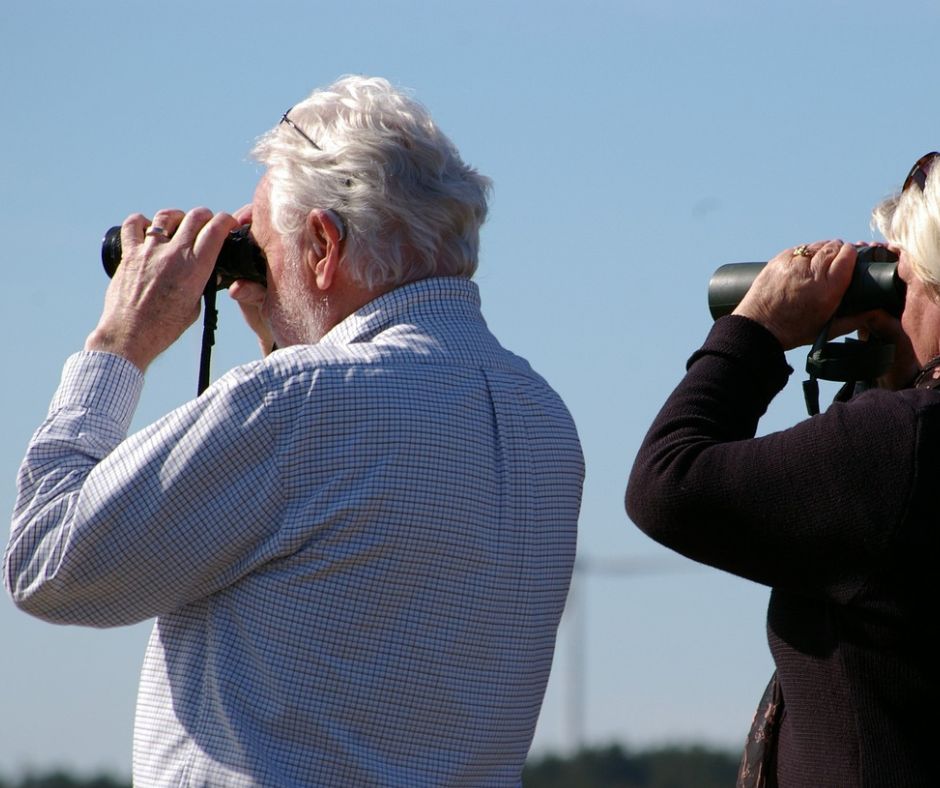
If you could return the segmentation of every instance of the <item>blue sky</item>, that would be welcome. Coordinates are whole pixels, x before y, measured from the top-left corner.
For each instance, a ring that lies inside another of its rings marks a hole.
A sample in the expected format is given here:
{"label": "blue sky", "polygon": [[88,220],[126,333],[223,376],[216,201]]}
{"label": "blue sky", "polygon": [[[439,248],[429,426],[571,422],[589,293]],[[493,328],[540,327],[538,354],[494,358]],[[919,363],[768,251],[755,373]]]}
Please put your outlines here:
{"label": "blue sky", "polygon": [[[96,323],[106,282],[98,257],[101,234],[131,212],[200,205],[231,211],[249,200],[259,171],[247,157],[252,141],[309,91],[347,73],[378,74],[415,91],[470,162],[496,182],[478,276],[487,320],[506,346],[525,356],[564,396],[578,425],[588,463],[574,601],[560,631],[556,661],[534,745],[535,752],[616,741],[632,747],[693,741],[738,748],[771,668],[763,626],[768,589],[674,557],[631,526],[621,506],[626,476],[646,428],[710,325],[705,296],[708,277],[723,262],[767,259],[783,247],[824,238],[870,239],[869,209],[899,184],[916,157],[940,146],[940,111],[933,100],[940,7],[931,0],[876,3],[869,0],[580,0],[480,0],[471,4],[419,1],[270,2],[9,0],[0,7],[0,143],[3,151],[0,199],[10,334],[0,403],[6,416],[0,446],[0,508],[12,509],[15,473],[30,434],[43,418],[65,360]],[[109,632],[52,627],[17,612],[5,596],[0,601],[0,775],[53,766],[129,773],[136,680],[150,624]],[[195,394],[199,341],[198,326],[152,366],[134,428],[142,426]],[[254,357],[255,343],[223,294],[213,374]],[[805,416],[799,384],[806,352],[794,352],[795,378],[770,409],[761,431],[780,429]]]}

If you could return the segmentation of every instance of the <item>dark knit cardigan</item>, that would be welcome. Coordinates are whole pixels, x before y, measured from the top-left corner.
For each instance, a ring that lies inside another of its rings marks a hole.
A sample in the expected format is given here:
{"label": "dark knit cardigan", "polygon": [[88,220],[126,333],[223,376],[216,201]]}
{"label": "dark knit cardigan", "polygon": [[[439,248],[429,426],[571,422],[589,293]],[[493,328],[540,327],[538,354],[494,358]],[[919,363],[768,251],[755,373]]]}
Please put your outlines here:
{"label": "dark knit cardigan", "polygon": [[758,421],[791,372],[778,340],[755,322],[731,315],[716,322],[703,347],[690,358],[687,373],[656,418],[636,458],[627,489],[626,508],[633,521],[655,540],[693,559],[771,587],[767,634],[783,699],[783,712],[777,737],[776,781],[781,787],[940,786],[935,709],[940,709],[937,656],[931,649],[940,628],[936,566],[940,528],[940,392],[931,388],[869,391],[783,431],[754,439]]}

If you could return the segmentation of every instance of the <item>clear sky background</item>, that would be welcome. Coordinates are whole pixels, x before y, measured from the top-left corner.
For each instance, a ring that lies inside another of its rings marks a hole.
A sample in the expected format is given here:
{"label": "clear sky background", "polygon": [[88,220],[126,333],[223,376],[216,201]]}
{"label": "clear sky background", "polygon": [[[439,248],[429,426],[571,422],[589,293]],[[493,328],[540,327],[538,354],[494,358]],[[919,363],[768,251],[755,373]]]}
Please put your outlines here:
{"label": "clear sky background", "polygon": [[[496,181],[490,220],[484,229],[479,281],[487,320],[506,346],[525,356],[564,396],[580,429],[587,465],[574,598],[560,630],[557,656],[534,746],[535,752],[618,742],[632,748],[689,741],[738,749],[772,668],[763,631],[767,589],[675,557],[632,527],[621,505],[626,477],[646,428],[710,326],[705,290],[713,269],[726,262],[767,259],[782,248],[823,238],[870,239],[869,209],[900,183],[916,157],[940,146],[936,46],[940,8],[935,0],[700,0],[539,0],[290,2],[6,0],[0,6],[0,221],[8,337],[1,395],[0,509],[12,509],[15,473],[30,434],[43,418],[65,358],[80,347],[97,319],[107,280],[98,259],[102,233],[132,212],[201,205],[232,211],[249,200],[260,171],[247,155],[253,141],[304,95],[346,73],[378,74],[414,91],[472,164]],[[109,631],[54,627],[20,614],[4,594],[0,606],[0,775],[53,766],[128,774],[137,677],[150,624]],[[200,332],[198,325],[151,367],[134,428],[141,427],[195,394]],[[213,375],[255,356],[255,343],[223,293]],[[797,372],[762,424],[762,432],[781,428],[806,416],[799,387],[806,356],[790,354]]]}

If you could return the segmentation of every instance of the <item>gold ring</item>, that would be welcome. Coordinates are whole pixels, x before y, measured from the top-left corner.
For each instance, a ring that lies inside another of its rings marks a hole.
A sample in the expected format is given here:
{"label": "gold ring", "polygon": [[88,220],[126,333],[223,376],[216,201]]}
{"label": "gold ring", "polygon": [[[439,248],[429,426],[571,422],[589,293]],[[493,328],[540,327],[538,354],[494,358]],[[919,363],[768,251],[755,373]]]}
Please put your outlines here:
{"label": "gold ring", "polygon": [[145,236],[153,237],[157,237],[161,238],[168,239],[169,237],[165,229],[161,227],[157,226],[151,226],[145,231]]}
{"label": "gold ring", "polygon": [[794,249],[793,256],[812,257],[813,255],[808,246],[804,244]]}

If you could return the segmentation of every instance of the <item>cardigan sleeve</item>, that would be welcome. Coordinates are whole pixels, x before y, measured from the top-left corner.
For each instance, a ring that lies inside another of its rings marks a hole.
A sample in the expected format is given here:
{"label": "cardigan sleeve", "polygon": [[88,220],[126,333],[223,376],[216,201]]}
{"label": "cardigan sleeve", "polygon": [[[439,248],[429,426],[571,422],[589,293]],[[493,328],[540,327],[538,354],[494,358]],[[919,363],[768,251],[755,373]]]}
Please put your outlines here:
{"label": "cardigan sleeve", "polygon": [[703,347],[691,357],[686,374],[655,419],[639,451],[629,479],[626,497],[627,512],[639,528],[657,541],[693,559],[767,585],[848,602],[885,560],[901,529],[915,482],[917,409],[899,392],[871,391],[783,431],[755,438],[758,421],[791,372],[778,341],[758,323],[733,315],[716,321]]}

